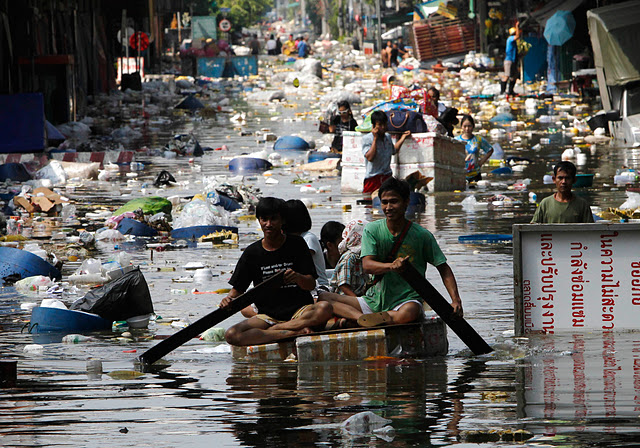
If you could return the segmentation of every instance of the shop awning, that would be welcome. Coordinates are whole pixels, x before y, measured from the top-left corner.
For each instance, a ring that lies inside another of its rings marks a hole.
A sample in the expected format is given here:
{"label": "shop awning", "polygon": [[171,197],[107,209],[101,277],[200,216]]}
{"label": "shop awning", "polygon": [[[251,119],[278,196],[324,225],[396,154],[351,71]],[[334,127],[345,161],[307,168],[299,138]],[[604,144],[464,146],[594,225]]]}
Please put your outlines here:
{"label": "shop awning", "polygon": [[587,11],[587,18],[594,54],[595,66],[604,68],[607,85],[614,86],[640,80],[640,26],[640,0],[634,0]]}

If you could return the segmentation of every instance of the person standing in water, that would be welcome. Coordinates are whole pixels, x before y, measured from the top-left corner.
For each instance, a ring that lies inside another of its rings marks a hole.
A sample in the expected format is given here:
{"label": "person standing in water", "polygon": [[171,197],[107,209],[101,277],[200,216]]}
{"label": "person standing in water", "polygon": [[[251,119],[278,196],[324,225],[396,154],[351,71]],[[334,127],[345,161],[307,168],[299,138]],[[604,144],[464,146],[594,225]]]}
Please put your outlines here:
{"label": "person standing in water", "polygon": [[567,161],[563,161],[554,166],[554,171],[553,180],[556,186],[556,190],[554,194],[543,199],[539,205],[532,219],[531,223],[593,223],[594,221],[590,207],[585,200],[573,194],[572,187],[576,179],[576,175],[577,169],[573,163]]}
{"label": "person standing in water", "polygon": [[331,151],[337,153],[342,153],[343,143],[343,138],[342,136],[344,131],[354,131],[358,125],[357,121],[354,118],[348,101],[344,100],[338,102],[338,113],[336,117],[334,117],[329,126],[329,132],[336,134],[331,144]]}
{"label": "person standing in water", "polygon": [[481,180],[481,167],[490,157],[493,153],[493,148],[483,137],[474,135],[473,131],[475,127],[475,120],[469,115],[464,115],[461,122],[462,130],[462,134],[454,138],[463,142],[466,144],[466,156],[465,163],[467,172],[466,176],[467,182],[476,182]]}

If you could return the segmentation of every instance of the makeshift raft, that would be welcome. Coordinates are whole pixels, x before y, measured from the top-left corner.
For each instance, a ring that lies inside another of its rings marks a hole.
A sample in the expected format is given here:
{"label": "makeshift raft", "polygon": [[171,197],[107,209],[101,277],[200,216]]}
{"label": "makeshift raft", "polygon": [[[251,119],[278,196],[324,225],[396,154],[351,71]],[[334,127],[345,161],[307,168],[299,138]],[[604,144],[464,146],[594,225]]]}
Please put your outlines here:
{"label": "makeshift raft", "polygon": [[298,362],[358,361],[378,357],[421,358],[447,355],[448,343],[446,325],[438,316],[427,317],[424,321],[409,324],[370,328],[358,328],[300,336],[292,340],[256,346],[232,346],[232,356],[235,361],[255,362],[284,361],[294,355]]}

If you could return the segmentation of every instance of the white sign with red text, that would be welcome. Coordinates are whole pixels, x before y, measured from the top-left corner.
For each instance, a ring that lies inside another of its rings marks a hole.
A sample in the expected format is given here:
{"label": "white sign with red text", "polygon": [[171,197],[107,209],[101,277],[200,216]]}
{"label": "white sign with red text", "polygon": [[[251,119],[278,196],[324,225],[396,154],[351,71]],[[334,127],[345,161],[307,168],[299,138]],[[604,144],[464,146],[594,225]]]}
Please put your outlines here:
{"label": "white sign with red text", "polygon": [[[516,291],[517,300],[521,300],[521,315],[516,317],[516,323],[520,322],[522,334],[533,332],[553,333],[559,331],[573,331],[577,332],[598,331],[639,330],[640,323],[640,227],[634,224],[611,225],[593,224],[589,225],[546,225],[514,226],[514,235],[519,231],[520,248],[514,247],[514,254],[519,254],[521,269],[521,278],[515,278],[520,291]],[[519,238],[514,238],[516,245]]]}

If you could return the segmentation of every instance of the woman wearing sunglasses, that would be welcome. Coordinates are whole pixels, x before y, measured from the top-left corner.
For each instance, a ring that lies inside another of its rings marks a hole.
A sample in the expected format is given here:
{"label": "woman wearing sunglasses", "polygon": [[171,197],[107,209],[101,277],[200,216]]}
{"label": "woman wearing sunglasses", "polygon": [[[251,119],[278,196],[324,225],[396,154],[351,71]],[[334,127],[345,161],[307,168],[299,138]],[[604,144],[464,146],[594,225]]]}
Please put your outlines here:
{"label": "woman wearing sunglasses", "polygon": [[331,151],[337,153],[342,153],[343,144],[343,140],[342,136],[344,131],[354,131],[358,124],[354,118],[348,101],[339,101],[337,105],[338,107],[338,112],[331,122],[329,129],[330,132],[335,134],[334,138],[331,145]]}

